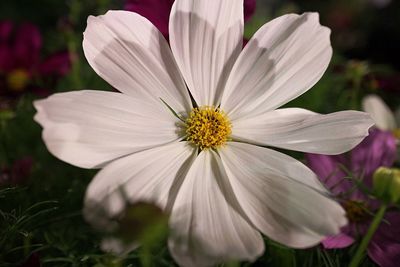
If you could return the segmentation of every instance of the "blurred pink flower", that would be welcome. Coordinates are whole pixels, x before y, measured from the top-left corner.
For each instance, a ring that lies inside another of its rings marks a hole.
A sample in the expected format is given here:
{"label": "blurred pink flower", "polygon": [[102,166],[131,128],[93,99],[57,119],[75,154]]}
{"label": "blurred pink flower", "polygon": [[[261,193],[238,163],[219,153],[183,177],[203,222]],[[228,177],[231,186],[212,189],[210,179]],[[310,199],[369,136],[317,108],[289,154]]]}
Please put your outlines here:
{"label": "blurred pink flower", "polygon": [[43,88],[43,85],[39,86],[37,81],[48,80],[53,80],[68,73],[71,64],[68,52],[61,52],[50,55],[47,59],[41,60],[42,38],[38,28],[34,25],[29,23],[24,23],[17,27],[12,21],[0,21],[0,96],[17,96],[26,91],[30,91],[40,95],[45,95],[48,88]]}
{"label": "blurred pink flower", "polygon": [[[342,228],[342,232],[338,235],[329,237],[322,242],[323,246],[328,249],[335,248],[344,248],[349,246],[354,243],[355,239],[365,234],[373,217],[372,214],[377,210],[379,203],[375,200],[371,199],[358,189],[355,189],[355,184],[350,180],[344,178],[349,175],[345,172],[344,168],[351,172],[354,176],[360,178],[366,187],[370,189],[372,182],[372,176],[376,169],[381,166],[391,167],[394,162],[396,157],[396,141],[394,137],[390,132],[373,129],[367,138],[350,152],[346,154],[331,156],[326,155],[308,154],[306,156],[309,167],[318,175],[320,179],[333,194],[337,196],[346,211],[349,222],[347,226]],[[368,254],[380,267],[395,267],[400,261],[400,230],[397,225],[400,225],[400,212],[396,211],[390,211],[385,215],[385,220],[379,227],[368,247]]]}

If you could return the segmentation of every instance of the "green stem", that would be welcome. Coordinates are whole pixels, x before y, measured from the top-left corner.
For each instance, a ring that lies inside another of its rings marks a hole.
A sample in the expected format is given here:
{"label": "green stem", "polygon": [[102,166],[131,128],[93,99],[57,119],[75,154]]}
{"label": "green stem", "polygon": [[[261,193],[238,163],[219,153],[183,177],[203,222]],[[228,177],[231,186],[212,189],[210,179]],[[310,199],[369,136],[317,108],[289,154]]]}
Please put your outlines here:
{"label": "green stem", "polygon": [[239,267],[240,266],[238,262],[234,261],[232,261],[227,263],[226,262],[226,267]]}
{"label": "green stem", "polygon": [[386,204],[383,204],[379,209],[374,218],[366,234],[362,240],[355,254],[350,263],[349,267],[355,267],[359,266],[360,263],[364,256],[365,251],[370,241],[381,222],[384,216],[385,212],[387,208]]}
{"label": "green stem", "polygon": [[11,161],[7,146],[6,139],[7,141],[7,136],[5,128],[5,125],[3,128],[3,125],[0,125],[0,146],[2,147],[3,151],[3,155],[0,155],[0,167],[2,167],[1,164],[2,163],[1,160],[3,156],[4,158],[5,164],[7,165],[11,164]]}
{"label": "green stem", "polygon": [[32,237],[30,233],[28,233],[24,238],[24,256],[27,257],[29,256],[30,252],[31,245],[31,241]]}
{"label": "green stem", "polygon": [[356,110],[360,109],[359,108],[358,100],[361,86],[361,77],[357,77],[353,79],[352,97],[352,108]]}
{"label": "green stem", "polygon": [[150,267],[151,265],[151,254],[149,246],[143,245],[140,252],[140,256],[141,266],[144,267]]}
{"label": "green stem", "polygon": [[111,263],[111,266],[114,267],[121,267],[122,265],[122,260],[118,258],[114,259]]}
{"label": "green stem", "polygon": [[83,87],[82,84],[81,75],[80,77],[81,72],[81,68],[79,59],[77,55],[78,55],[77,38],[75,34],[72,30],[69,30],[69,32],[67,32],[67,44],[68,50],[70,54],[70,60],[72,64],[70,75],[73,85],[76,89],[80,89]]}

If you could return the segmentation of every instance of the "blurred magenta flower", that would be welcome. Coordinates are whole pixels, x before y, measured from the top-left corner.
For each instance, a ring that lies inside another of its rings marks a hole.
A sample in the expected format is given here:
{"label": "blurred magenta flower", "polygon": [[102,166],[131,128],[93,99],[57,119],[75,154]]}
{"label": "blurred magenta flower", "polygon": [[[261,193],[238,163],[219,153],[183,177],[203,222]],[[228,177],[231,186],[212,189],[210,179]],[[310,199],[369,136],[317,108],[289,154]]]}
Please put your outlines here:
{"label": "blurred magenta flower", "polygon": [[68,52],[61,52],[53,54],[41,61],[42,38],[38,28],[34,25],[29,23],[25,23],[19,26],[14,25],[12,21],[0,21],[0,96],[15,96],[27,91],[33,92],[39,95],[46,95],[47,88],[43,88],[43,81],[53,80],[68,73],[71,64]]}
{"label": "blurred magenta flower", "polygon": [[[152,22],[167,39],[169,39],[169,32],[168,28],[169,22],[169,17],[174,0],[126,0],[124,8],[126,10],[135,12],[145,17]],[[254,15],[256,7],[256,0],[244,0],[244,21],[247,21]]]}
{"label": "blurred magenta flower", "polygon": [[[350,172],[356,177],[362,179],[363,185],[371,189],[372,181],[372,176],[376,169],[381,166],[385,166],[389,167],[393,164],[396,157],[396,141],[394,137],[390,132],[373,129],[367,138],[350,152],[346,154],[331,156],[326,155],[310,154],[306,155],[308,166],[318,175],[320,179],[340,201],[346,211],[349,222],[347,226],[342,228],[342,232],[339,235],[327,237],[322,243],[325,248],[344,248],[349,246],[354,243],[355,239],[365,234],[373,217],[374,213],[378,207],[378,202],[368,197],[360,190],[355,187],[355,183],[350,180],[345,178],[348,174],[346,170]],[[385,215],[385,220],[379,227],[368,247],[368,254],[376,263],[382,267],[395,267],[400,261],[400,223],[400,212],[396,211],[390,211]]]}
{"label": "blurred magenta flower", "polygon": [[41,265],[40,257],[37,252],[33,253],[32,253],[26,261],[19,266],[20,267],[40,267]]}
{"label": "blurred magenta flower", "polygon": [[22,158],[14,161],[11,166],[0,166],[0,186],[14,186],[23,184],[27,181],[32,169],[34,163],[33,158],[29,156],[26,156]]}
{"label": "blurred magenta flower", "polygon": [[400,92],[400,74],[399,72],[395,72],[395,73],[388,75],[376,75],[376,81],[378,85],[378,87],[384,91],[391,93],[390,92],[397,94]]}

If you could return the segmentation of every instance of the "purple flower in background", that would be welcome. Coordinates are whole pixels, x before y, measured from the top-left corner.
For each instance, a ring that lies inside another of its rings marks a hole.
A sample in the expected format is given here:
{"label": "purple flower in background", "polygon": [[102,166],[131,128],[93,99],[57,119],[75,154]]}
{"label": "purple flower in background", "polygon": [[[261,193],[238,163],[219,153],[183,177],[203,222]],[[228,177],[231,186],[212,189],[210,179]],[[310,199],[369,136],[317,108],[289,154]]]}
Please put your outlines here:
{"label": "purple flower in background", "polygon": [[[153,23],[168,40],[169,34],[168,28],[169,22],[169,17],[174,0],[127,0],[125,3],[125,10],[132,11],[137,13],[145,17]],[[256,0],[244,0],[244,18],[245,22],[249,20],[255,12],[256,4]]]}
{"label": "purple flower in background", "polygon": [[399,93],[400,91],[400,74],[399,72],[395,72],[395,73],[387,75],[376,75],[376,80],[380,89],[381,89],[384,91],[396,93]]}
{"label": "purple flower in background", "polygon": [[[0,98],[13,97],[20,95],[21,93],[29,91],[42,96],[47,94],[47,88],[43,88],[44,83],[49,81],[53,82],[57,78],[66,74],[70,69],[70,60],[68,52],[61,52],[50,55],[47,59],[41,60],[40,54],[42,46],[42,39],[38,28],[34,24],[26,23],[16,26],[12,21],[0,21]],[[37,85],[39,80],[41,86]],[[48,85],[51,87],[55,85]]]}
{"label": "purple flower in background", "polygon": [[20,159],[16,160],[15,160],[11,166],[0,166],[0,186],[14,186],[23,184],[27,181],[32,169],[34,163],[33,158],[29,156],[26,156]]}
{"label": "purple flower in background", "polygon": [[[371,189],[372,181],[372,176],[374,172],[378,167],[383,166],[389,167],[393,164],[396,157],[396,141],[393,135],[389,132],[373,129],[367,138],[350,152],[345,154],[332,156],[312,154],[306,154],[308,166],[318,175],[320,179],[340,201],[346,211],[349,223],[346,227],[342,228],[342,232],[339,235],[327,237],[322,243],[325,248],[344,248],[350,246],[354,242],[356,238],[365,234],[373,217],[374,213],[378,207],[378,202],[368,197],[360,190],[356,188],[354,182],[344,178],[347,176],[346,169],[357,178],[362,179],[362,184]],[[368,247],[368,255],[381,267],[396,267],[400,261],[400,227],[400,212],[396,211],[388,211],[385,217],[385,220],[379,227]]]}

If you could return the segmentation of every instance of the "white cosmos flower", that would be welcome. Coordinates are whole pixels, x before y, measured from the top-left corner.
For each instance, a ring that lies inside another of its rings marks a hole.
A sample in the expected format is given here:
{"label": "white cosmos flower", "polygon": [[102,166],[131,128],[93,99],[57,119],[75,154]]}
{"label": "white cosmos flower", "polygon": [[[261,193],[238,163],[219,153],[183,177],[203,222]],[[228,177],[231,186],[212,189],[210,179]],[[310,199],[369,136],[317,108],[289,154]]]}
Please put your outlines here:
{"label": "white cosmos flower", "polygon": [[[346,222],[343,209],[330,197],[313,172],[299,161],[266,147],[275,147],[313,153],[339,154],[354,148],[368,133],[368,129],[373,123],[368,114],[355,111],[346,111],[323,115],[299,108],[277,108],[304,93],[318,81],[328,66],[332,52],[329,29],[321,26],[317,13],[291,14],[280,17],[264,25],[242,51],[243,19],[243,0],[175,0],[170,18],[170,48],[160,32],[146,19],[138,14],[122,11],[111,11],[102,16],[89,17],[83,43],[86,58],[94,70],[121,93],[88,90],[56,94],[34,103],[38,112],[35,118],[43,127],[43,138],[50,152],[60,159],[82,168],[102,168],[87,188],[85,214],[90,223],[101,226],[106,217],[94,216],[93,205],[101,205],[109,218],[118,214],[125,205],[119,189],[123,188],[129,201],[152,201],[170,213],[170,227],[172,231],[168,243],[171,254],[181,266],[201,266],[232,259],[254,260],[264,252],[264,243],[260,232],[274,240],[295,248],[309,247],[318,243],[326,236],[336,234]],[[199,108],[194,110],[189,92]],[[168,104],[181,118],[176,117],[164,102]]]}
{"label": "white cosmos flower", "polygon": [[391,110],[379,96],[374,94],[370,94],[363,98],[362,102],[363,110],[370,114],[372,118],[375,122],[377,128],[386,131],[390,131],[394,134],[396,138],[400,139],[400,108],[394,114]]}

